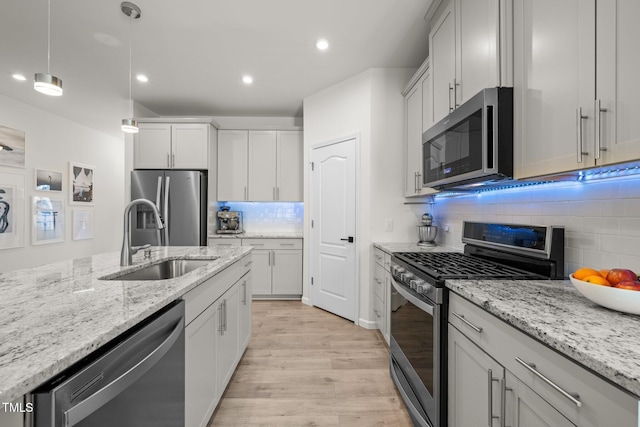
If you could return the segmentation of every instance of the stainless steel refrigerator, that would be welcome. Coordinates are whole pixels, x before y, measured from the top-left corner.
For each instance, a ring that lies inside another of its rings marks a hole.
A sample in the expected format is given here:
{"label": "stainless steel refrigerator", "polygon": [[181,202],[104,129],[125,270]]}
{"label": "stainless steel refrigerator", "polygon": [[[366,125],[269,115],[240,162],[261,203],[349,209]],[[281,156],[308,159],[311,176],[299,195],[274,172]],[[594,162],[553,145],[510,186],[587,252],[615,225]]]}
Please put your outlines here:
{"label": "stainless steel refrigerator", "polygon": [[149,207],[142,205],[135,206],[132,210],[131,227],[131,245],[142,245],[148,243],[154,246],[206,246],[207,220],[207,172],[199,171],[147,170],[134,170],[131,175],[131,196],[132,200],[140,198],[148,199],[155,203],[166,226],[163,230],[157,230],[154,215]]}

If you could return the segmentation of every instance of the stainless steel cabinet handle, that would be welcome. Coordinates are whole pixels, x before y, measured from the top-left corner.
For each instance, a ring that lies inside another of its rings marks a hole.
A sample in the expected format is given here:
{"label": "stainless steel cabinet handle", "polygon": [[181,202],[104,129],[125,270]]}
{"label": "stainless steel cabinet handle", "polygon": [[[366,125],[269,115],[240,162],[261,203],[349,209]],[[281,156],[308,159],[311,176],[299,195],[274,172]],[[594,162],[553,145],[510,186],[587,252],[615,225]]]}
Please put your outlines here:
{"label": "stainless steel cabinet handle", "polygon": [[531,372],[550,386],[568,399],[578,407],[582,407],[582,403],[579,399],[579,395],[576,393],[570,393],[566,391],[545,376],[536,369],[536,365],[532,363],[528,363],[524,361],[518,357],[515,357],[515,360]]}
{"label": "stainless steel cabinet handle", "polygon": [[488,426],[493,426],[492,420],[500,417],[493,415],[493,385],[492,387],[494,381],[498,382],[498,379],[493,378],[492,371],[491,369],[488,369],[488,422]]}
{"label": "stainless steel cabinet handle", "polygon": [[577,163],[582,163],[582,156],[590,154],[588,152],[583,151],[583,131],[582,120],[588,119],[588,116],[582,114],[582,108],[578,106],[576,115],[577,139]]}
{"label": "stainless steel cabinet handle", "polygon": [[483,328],[481,327],[476,326],[463,317],[465,316],[454,312],[452,312],[453,315],[458,318],[464,323],[477,332],[480,333],[482,332]]}
{"label": "stainless steel cabinet handle", "polygon": [[416,192],[418,193],[420,192],[422,187],[421,178],[422,174],[419,172],[417,172],[417,178],[418,176],[417,183],[417,187]]}
{"label": "stainless steel cabinet handle", "polygon": [[500,379],[501,393],[501,412],[500,410],[501,418],[501,424],[500,422],[501,427],[507,427],[506,424],[506,391],[508,390],[512,390],[506,387],[506,380],[507,379],[504,378]]}
{"label": "stainless steel cabinet handle", "polygon": [[276,189],[274,186],[272,189],[272,196],[273,200],[276,200]]}
{"label": "stainless steel cabinet handle", "polygon": [[245,263],[245,267],[247,267],[247,268],[252,265],[253,261],[247,261],[249,262]]}
{"label": "stainless steel cabinet handle", "polygon": [[245,185],[244,190],[244,200],[246,201],[248,199],[247,192],[247,188]]}
{"label": "stainless steel cabinet handle", "polygon": [[218,331],[219,331],[221,336],[224,335],[223,320],[223,303],[222,301],[218,307],[219,315],[218,314],[219,320],[219,324]]}
{"label": "stainless steel cabinet handle", "polygon": [[171,166],[172,168],[175,167],[175,155],[173,152],[172,157]]}
{"label": "stainless steel cabinet handle", "polygon": [[171,154],[167,153],[167,167],[169,168],[171,167],[170,160],[170,155]]}
{"label": "stainless steel cabinet handle", "polygon": [[245,280],[242,285],[243,289],[243,297],[242,302],[246,307],[246,280]]}
{"label": "stainless steel cabinet handle", "polygon": [[227,310],[227,301],[226,298],[223,302],[224,312],[224,332],[228,331],[227,330],[228,313]]}
{"label": "stainless steel cabinet handle", "polygon": [[454,104],[454,109],[458,108],[461,105],[457,103],[457,89],[459,85],[460,87],[460,82],[459,84],[455,78],[454,79],[454,99],[453,106]]}
{"label": "stainless steel cabinet handle", "polygon": [[601,159],[601,152],[607,151],[607,147],[602,147],[601,134],[601,113],[605,112],[608,110],[601,107],[601,100],[596,98],[594,111],[595,117],[594,124],[595,122],[594,136],[595,134],[595,159]]}
{"label": "stainless steel cabinet handle", "polygon": [[451,96],[454,89],[453,88],[451,84],[451,83],[448,84],[449,92],[448,100],[449,102],[449,112],[452,112],[453,110],[452,104],[451,101]]}

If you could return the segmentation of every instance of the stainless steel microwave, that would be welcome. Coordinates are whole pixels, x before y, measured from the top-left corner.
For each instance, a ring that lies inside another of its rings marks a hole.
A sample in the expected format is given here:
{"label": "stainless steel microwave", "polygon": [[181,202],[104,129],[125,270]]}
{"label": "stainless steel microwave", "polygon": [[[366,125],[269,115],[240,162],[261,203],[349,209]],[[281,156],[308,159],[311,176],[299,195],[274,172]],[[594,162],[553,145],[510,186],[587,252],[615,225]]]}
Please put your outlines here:
{"label": "stainless steel microwave", "polygon": [[494,183],[499,180],[512,179],[513,171],[513,88],[498,87],[484,89],[423,133],[423,186],[441,190],[448,189],[467,190]]}

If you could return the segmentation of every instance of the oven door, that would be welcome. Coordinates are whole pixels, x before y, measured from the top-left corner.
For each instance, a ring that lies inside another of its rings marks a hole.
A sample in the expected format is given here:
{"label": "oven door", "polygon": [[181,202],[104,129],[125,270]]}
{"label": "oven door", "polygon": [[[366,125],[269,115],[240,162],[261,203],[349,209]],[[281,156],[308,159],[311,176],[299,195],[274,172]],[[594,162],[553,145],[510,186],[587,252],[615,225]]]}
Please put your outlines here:
{"label": "oven door", "polygon": [[421,426],[440,427],[445,420],[444,405],[444,394],[441,350],[443,349],[441,325],[441,317],[442,305],[428,302],[403,285],[392,280],[393,286],[401,298],[392,302],[391,313],[391,336],[390,341],[391,357],[390,368],[392,377],[400,393],[415,424]]}

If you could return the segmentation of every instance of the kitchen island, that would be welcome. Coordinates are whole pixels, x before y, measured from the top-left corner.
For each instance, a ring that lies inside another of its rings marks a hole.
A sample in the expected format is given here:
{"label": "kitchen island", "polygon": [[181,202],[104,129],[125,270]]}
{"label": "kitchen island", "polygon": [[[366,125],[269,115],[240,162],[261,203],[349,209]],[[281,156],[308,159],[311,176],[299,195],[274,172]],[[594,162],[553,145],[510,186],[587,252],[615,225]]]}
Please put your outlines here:
{"label": "kitchen island", "polygon": [[[119,267],[120,252],[113,252],[0,274],[0,402],[10,402],[35,388],[173,301],[179,298],[241,259],[251,251],[252,247],[215,248],[207,247],[152,247],[151,259],[144,259],[142,251],[133,257],[133,266]],[[163,280],[140,281],[100,280],[105,277],[112,278],[122,273],[139,269],[167,258],[176,259],[207,259],[211,262],[180,277]]]}

